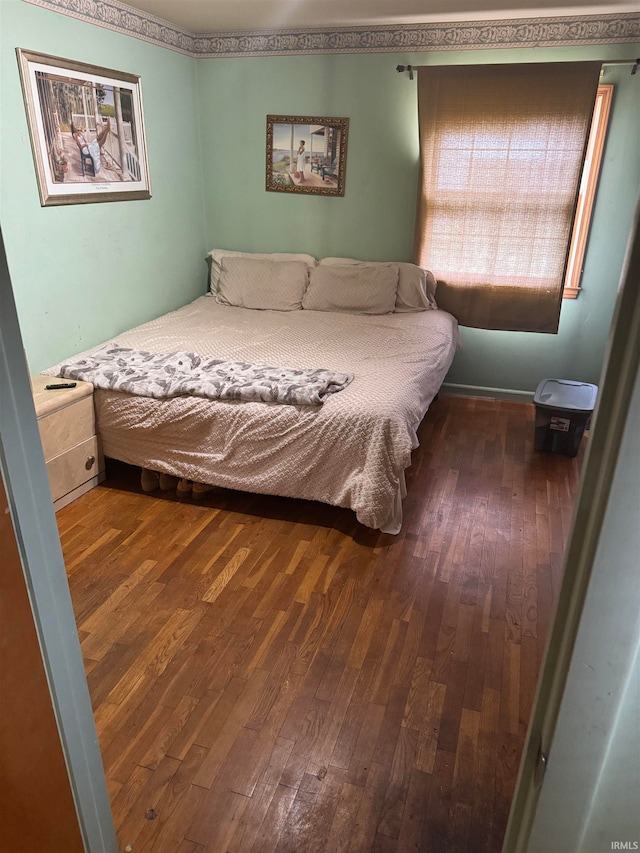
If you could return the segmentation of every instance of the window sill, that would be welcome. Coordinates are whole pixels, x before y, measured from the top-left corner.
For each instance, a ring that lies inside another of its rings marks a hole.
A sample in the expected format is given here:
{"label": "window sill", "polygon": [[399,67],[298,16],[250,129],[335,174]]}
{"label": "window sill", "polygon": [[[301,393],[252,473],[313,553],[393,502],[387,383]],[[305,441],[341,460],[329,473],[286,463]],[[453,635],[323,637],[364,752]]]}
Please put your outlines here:
{"label": "window sill", "polygon": [[581,287],[572,287],[566,286],[563,291],[563,299],[576,299],[581,291]]}

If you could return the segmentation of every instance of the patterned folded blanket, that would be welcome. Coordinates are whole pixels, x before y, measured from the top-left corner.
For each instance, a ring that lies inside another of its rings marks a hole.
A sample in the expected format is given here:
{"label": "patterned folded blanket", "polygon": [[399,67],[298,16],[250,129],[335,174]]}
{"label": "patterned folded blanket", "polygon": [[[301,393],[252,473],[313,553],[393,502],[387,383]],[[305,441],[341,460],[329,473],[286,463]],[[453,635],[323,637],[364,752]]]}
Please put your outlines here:
{"label": "patterned folded blanket", "polygon": [[90,355],[62,363],[56,373],[62,378],[92,382],[95,387],[160,399],[191,395],[211,399],[266,402],[296,405],[320,405],[330,395],[346,388],[353,378],[353,374],[339,373],[324,369],[296,369],[207,358],[188,352],[157,354],[109,344]]}

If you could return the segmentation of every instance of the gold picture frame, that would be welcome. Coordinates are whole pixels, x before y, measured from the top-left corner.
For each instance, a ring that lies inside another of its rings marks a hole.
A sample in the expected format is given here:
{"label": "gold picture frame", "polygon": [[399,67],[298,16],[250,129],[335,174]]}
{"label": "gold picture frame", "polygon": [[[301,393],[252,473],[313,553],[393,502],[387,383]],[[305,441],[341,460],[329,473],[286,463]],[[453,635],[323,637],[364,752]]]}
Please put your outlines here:
{"label": "gold picture frame", "polygon": [[345,196],[346,161],[349,123],[349,118],[311,116],[267,115],[266,168],[266,191],[320,195]]}
{"label": "gold picture frame", "polygon": [[130,200],[151,198],[151,192],[144,125],[140,76],[17,48],[17,55],[41,205],[45,206]]}

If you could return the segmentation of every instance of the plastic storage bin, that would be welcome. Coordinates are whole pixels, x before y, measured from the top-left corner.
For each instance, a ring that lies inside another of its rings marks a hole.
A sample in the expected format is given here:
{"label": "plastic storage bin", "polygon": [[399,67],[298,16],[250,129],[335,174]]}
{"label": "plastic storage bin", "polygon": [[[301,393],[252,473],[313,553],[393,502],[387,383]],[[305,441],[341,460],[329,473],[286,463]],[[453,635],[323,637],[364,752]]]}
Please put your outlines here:
{"label": "plastic storage bin", "polygon": [[560,453],[572,457],[577,455],[585,428],[595,407],[598,389],[596,385],[567,380],[545,379],[540,382],[534,396],[534,402],[536,409],[534,450]]}

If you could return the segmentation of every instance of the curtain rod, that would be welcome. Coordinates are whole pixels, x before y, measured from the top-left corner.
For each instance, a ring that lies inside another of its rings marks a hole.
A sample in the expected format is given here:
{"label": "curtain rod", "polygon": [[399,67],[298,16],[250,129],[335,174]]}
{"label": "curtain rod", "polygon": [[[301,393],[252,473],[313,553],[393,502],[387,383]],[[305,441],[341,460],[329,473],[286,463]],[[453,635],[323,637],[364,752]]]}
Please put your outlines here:
{"label": "curtain rod", "polygon": [[[617,65],[628,65],[632,66],[631,73],[633,76],[637,73],[640,66],[640,58],[636,58],[635,60],[631,59],[627,60],[613,60],[602,62],[602,67]],[[413,72],[418,66],[406,65],[396,65],[396,71],[400,73],[405,71],[409,71],[409,79],[413,80],[414,77]]]}
{"label": "curtain rod", "polygon": [[640,65],[640,58],[636,58],[635,60],[611,60],[607,62],[602,62],[602,67],[612,66],[617,65],[628,65],[632,66],[631,74],[634,75],[636,74]]}

